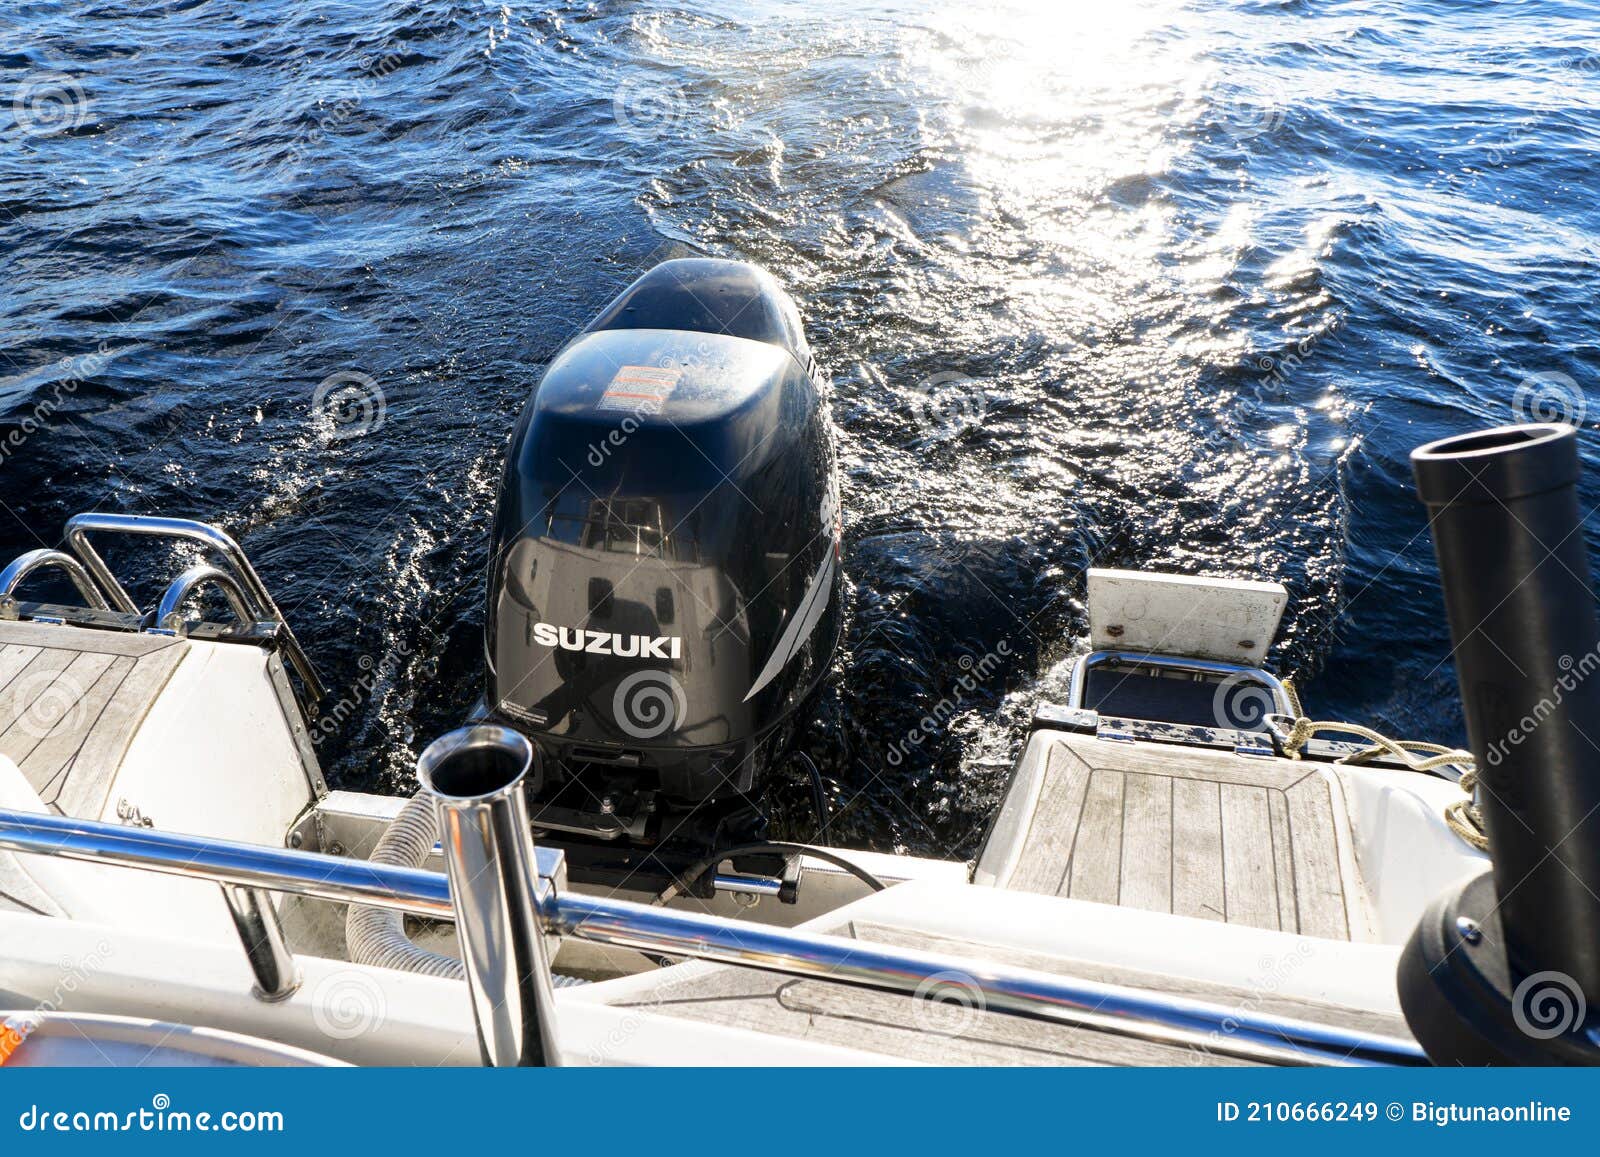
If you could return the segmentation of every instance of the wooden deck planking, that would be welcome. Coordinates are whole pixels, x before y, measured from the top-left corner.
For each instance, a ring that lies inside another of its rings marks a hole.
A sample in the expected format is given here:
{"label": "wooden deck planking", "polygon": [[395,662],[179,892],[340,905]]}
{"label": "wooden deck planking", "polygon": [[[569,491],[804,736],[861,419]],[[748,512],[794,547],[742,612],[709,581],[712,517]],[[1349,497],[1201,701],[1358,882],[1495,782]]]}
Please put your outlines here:
{"label": "wooden deck planking", "polygon": [[1222,921],[1227,919],[1221,833],[1220,785],[1214,782],[1173,777],[1173,843],[1171,851],[1173,877],[1172,914]]}
{"label": "wooden deck planking", "polygon": [[45,624],[22,621],[0,620],[0,646],[19,645],[37,648],[62,649],[77,652],[96,652],[137,658],[175,645],[181,641],[171,637],[138,632],[93,629],[56,624]]}
{"label": "wooden deck planking", "polygon": [[1009,888],[1331,938],[1350,939],[1349,893],[1340,856],[1334,798],[1322,773],[1306,763],[1149,743],[1126,743],[1065,734],[1050,737],[1049,762],[1017,861],[1000,884]]}
{"label": "wooden deck planking", "polygon": [[1287,794],[1279,791],[1268,791],[1268,798],[1273,871],[1277,885],[1276,889],[1278,904],[1278,925],[1282,930],[1300,932],[1295,876],[1292,857],[1292,829],[1289,816]]}
{"label": "wooden deck planking", "polygon": [[85,732],[94,727],[109,701],[139,661],[129,657],[104,655],[107,663],[95,681],[37,746],[18,765],[45,803],[53,803],[67,772],[85,740]]}
{"label": "wooden deck planking", "polygon": [[43,701],[57,702],[57,696],[64,692],[71,693],[71,684],[64,684],[60,690],[53,690],[64,671],[79,657],[79,652],[58,648],[42,648],[18,674],[0,692],[0,753],[18,761],[26,756],[40,737],[36,733]]}
{"label": "wooden deck planking", "polygon": [[1173,778],[1137,773],[1125,773],[1124,778],[1123,842],[1119,902],[1133,908],[1171,911],[1173,884]]}
{"label": "wooden deck planking", "polygon": [[19,675],[39,652],[41,647],[18,644],[7,644],[0,647],[0,691]]}
{"label": "wooden deck planking", "polygon": [[1057,746],[1050,750],[1038,808],[1030,825],[1018,863],[1009,885],[1016,890],[1054,895],[1063,890],[1089,777],[1087,765],[1066,746]]}
{"label": "wooden deck planking", "polygon": [[14,761],[45,803],[58,813],[96,819],[102,812],[111,783],[136,732],[188,648],[184,641],[169,637],[83,629],[52,624],[0,621],[0,753]]}
{"label": "wooden deck planking", "polygon": [[145,654],[111,694],[102,711],[87,732],[53,799],[46,801],[63,814],[84,817],[97,816],[103,808],[110,782],[137,730],[186,652],[187,647],[171,647]]}
{"label": "wooden deck planking", "polygon": [[1120,772],[1096,771],[1091,772],[1070,864],[1069,879],[1066,894],[1072,898],[1111,904],[1119,903],[1123,856],[1123,822],[1125,777]]}
{"label": "wooden deck planking", "polygon": [[1328,938],[1348,938],[1350,934],[1345,891],[1342,882],[1336,838],[1332,825],[1323,820],[1332,807],[1327,785],[1317,780],[1308,780],[1295,785],[1286,793],[1292,845],[1291,855],[1296,883],[1296,898],[1300,929],[1304,934]]}
{"label": "wooden deck planking", "polygon": [[1275,863],[1271,855],[1271,825],[1267,789],[1236,784],[1221,784],[1220,789],[1225,903],[1228,922],[1275,930],[1280,926]]}

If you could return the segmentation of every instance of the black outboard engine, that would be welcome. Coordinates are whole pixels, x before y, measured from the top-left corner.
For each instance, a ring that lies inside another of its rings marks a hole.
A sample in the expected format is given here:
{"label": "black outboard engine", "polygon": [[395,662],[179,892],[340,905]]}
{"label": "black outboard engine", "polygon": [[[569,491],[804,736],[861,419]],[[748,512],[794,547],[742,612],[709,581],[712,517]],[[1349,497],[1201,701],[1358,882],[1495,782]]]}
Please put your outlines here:
{"label": "black outboard engine", "polygon": [[[535,828],[581,836],[595,849],[676,847],[689,857],[761,835],[763,822],[752,798],[789,745],[803,709],[829,668],[840,628],[839,508],[831,423],[795,305],[769,274],[751,264],[690,258],[664,262],[636,281],[554,358],[520,417],[510,443],[491,544],[486,633],[488,714],[525,732],[547,755],[533,805]],[[635,851],[594,861],[639,865]]]}

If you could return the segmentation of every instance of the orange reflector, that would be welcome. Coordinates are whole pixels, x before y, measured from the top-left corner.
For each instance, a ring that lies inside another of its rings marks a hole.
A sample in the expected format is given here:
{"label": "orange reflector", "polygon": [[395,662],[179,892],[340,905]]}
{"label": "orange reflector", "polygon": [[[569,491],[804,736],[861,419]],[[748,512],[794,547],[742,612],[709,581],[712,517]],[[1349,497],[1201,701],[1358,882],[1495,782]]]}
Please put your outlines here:
{"label": "orange reflector", "polygon": [[5,1064],[27,1038],[35,1026],[27,1022],[9,1021],[0,1024],[0,1065]]}

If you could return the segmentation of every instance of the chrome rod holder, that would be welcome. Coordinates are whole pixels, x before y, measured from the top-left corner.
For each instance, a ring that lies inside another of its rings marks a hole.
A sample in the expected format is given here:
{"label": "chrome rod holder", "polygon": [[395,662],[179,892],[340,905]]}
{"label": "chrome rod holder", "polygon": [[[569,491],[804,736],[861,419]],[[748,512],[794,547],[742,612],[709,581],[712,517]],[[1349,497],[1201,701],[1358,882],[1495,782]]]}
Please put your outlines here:
{"label": "chrome rod holder", "polygon": [[537,757],[529,740],[511,729],[494,725],[475,725],[453,731],[432,742],[417,760],[418,781],[434,796],[465,969],[484,1062],[492,1066],[552,1066],[559,1063],[550,962],[545,941],[529,815],[523,787]]}

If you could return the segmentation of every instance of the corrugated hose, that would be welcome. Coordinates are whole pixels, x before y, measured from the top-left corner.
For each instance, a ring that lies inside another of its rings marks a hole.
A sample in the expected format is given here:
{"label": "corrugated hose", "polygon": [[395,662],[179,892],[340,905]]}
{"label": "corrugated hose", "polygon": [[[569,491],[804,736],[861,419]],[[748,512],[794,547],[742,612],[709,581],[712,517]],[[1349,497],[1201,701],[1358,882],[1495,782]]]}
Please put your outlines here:
{"label": "corrugated hose", "polygon": [[[350,958],[356,963],[454,979],[465,979],[464,966],[459,958],[420,947],[405,934],[403,913],[387,909],[350,905],[346,921],[346,936]],[[374,862],[412,868],[422,866],[437,841],[439,833],[436,809],[428,793],[418,792],[408,802],[377,843],[370,859]],[[553,987],[569,987],[587,983],[579,978],[552,973]]]}

